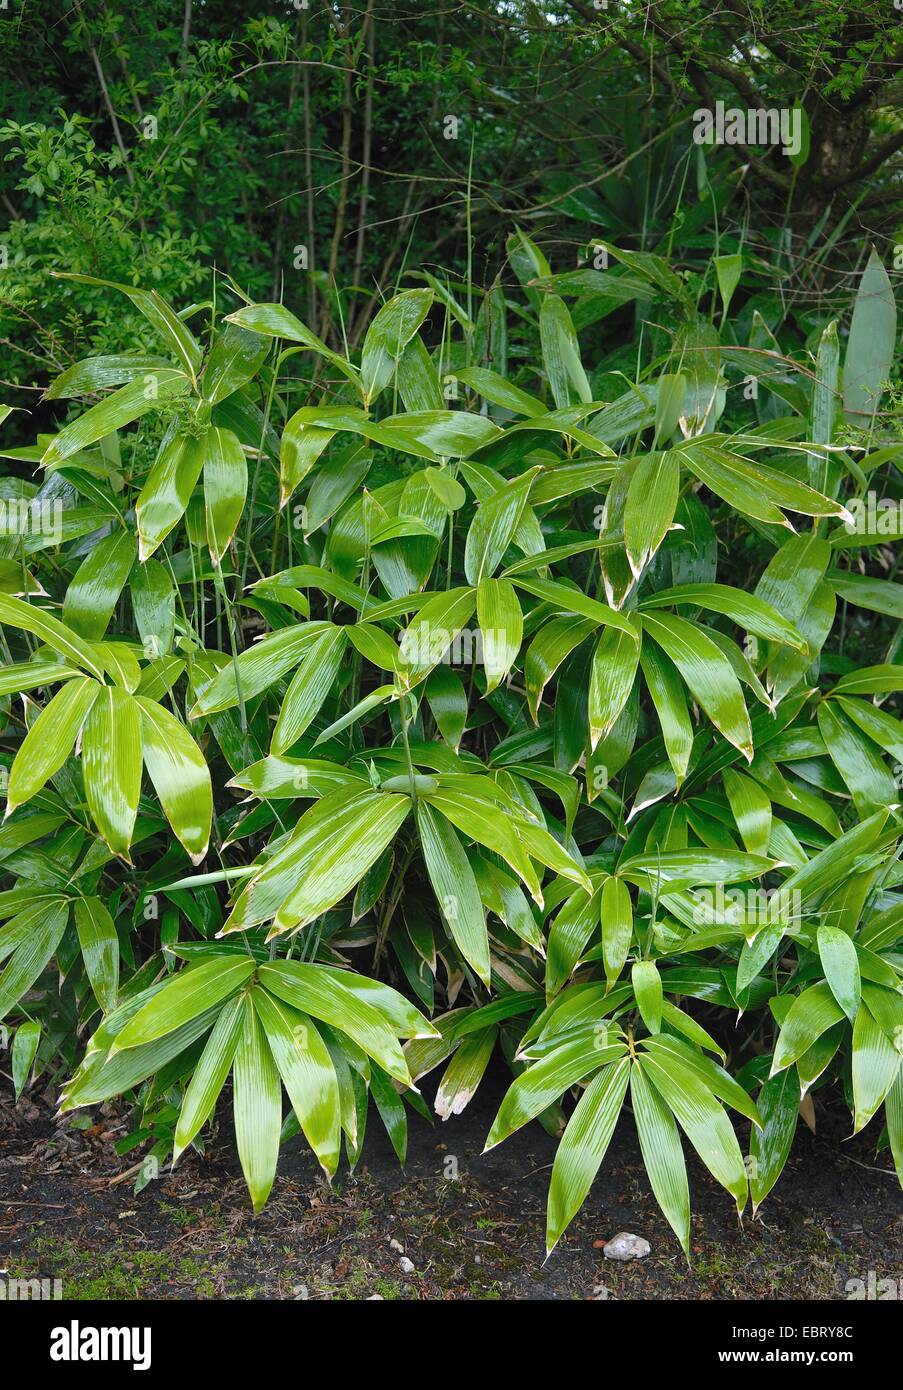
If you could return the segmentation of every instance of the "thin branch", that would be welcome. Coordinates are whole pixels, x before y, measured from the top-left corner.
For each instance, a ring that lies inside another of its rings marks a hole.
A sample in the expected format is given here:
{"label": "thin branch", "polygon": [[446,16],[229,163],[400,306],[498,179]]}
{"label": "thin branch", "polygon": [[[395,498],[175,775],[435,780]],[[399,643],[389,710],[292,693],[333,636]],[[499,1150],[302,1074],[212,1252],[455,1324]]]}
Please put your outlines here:
{"label": "thin branch", "polygon": [[828,189],[833,190],[861,180],[875,172],[895,153],[903,147],[903,129],[890,135],[880,142],[869,157],[856,168],[844,174],[826,178],[823,183]]}
{"label": "thin branch", "polygon": [[358,206],[358,223],[352,282],[359,285],[363,261],[370,178],[370,160],[372,144],[373,110],[373,75],[375,63],[375,41],[373,11],[373,0],[368,0],[364,22],[366,33],[367,75],[364,104],[363,157],[361,183]]}
{"label": "thin branch", "polygon": [[72,0],[83,25],[85,40],[95,68],[103,98],[110,120],[115,140],[121,155],[124,168],[129,184],[133,189],[135,183],[118,120],[112,104],[103,67],[84,18],[80,0]]}

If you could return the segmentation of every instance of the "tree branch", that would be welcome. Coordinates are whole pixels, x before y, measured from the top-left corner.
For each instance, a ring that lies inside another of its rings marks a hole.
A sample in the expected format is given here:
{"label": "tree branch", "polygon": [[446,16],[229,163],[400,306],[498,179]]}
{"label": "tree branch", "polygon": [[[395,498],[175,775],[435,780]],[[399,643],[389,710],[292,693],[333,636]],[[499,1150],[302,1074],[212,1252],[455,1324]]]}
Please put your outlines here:
{"label": "tree branch", "polygon": [[841,188],[865,178],[876,171],[897,151],[903,148],[903,129],[885,138],[858,167],[844,174],[826,178],[823,185],[830,190]]}

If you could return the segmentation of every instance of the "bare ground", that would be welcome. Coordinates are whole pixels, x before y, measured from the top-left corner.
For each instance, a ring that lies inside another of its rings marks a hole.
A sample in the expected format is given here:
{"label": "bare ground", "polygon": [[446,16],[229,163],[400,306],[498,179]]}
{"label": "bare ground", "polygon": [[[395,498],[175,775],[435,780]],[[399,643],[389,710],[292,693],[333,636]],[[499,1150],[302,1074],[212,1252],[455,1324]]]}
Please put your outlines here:
{"label": "bare ground", "polygon": [[[731,1200],[692,1157],[689,1168],[694,1211],[692,1257],[689,1267],[650,1193],[629,1119],[623,1118],[588,1202],[551,1258],[544,1263],[545,1196],[556,1145],[534,1124],[485,1156],[480,1153],[505,1081],[492,1072],[465,1114],[433,1128],[412,1114],[407,1166],[402,1171],[376,1118],[371,1114],[363,1157],[353,1175],[343,1168],[330,1189],[300,1138],[285,1147],[271,1200],[261,1215],[253,1216],[226,1124],[209,1142],[205,1158],[193,1153],[135,1196],[131,1180],[119,1180],[135,1158],[118,1158],[113,1147],[123,1116],[98,1114],[90,1131],[57,1120],[44,1098],[25,1098],[13,1109],[8,1084],[0,1093],[0,1265],[11,1277],[60,1277],[64,1297],[79,1299],[361,1299],[616,1299],[620,1300],[845,1299],[847,1279],[903,1277],[903,1201],[886,1154],[875,1156],[876,1127],[847,1140],[848,1117],[816,1104],[817,1134],[801,1124],[788,1168],[757,1216],[738,1223]],[[647,1237],[653,1250],[646,1259],[628,1265],[605,1260],[600,1244],[622,1229]]]}

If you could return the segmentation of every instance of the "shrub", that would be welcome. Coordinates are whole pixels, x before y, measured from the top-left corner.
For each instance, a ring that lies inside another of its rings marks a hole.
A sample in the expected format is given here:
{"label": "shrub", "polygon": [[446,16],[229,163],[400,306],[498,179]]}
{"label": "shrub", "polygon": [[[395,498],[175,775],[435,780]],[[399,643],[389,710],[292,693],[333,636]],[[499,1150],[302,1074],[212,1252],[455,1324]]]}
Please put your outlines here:
{"label": "shrub", "polygon": [[[903,725],[885,706],[903,687],[897,652],[902,589],[889,577],[888,545],[899,538],[899,447],[878,407],[892,359],[896,321],[887,275],[874,255],[860,283],[841,370],[838,324],[820,324],[812,356],[783,357],[755,324],[742,344],[729,317],[742,257],[718,257],[692,282],[655,255],[607,250],[617,265],[556,275],[519,231],[508,242],[521,297],[493,288],[474,317],[442,284],[400,292],[375,314],[357,361],[332,350],[283,305],[246,303],[233,285],[181,317],[155,292],[109,284],[149,321],[146,353],[81,360],[50,386],[50,400],[83,401],[58,432],[7,454],[0,589],[8,778],[2,854],[0,1016],[13,1022],[12,1071],[19,1093],[33,1067],[63,1081],[63,1110],[129,1096],[138,1120],[122,1151],[145,1145],[139,1185],[168,1157],[198,1145],[230,1075],[237,1147],[255,1209],[268,1198],[282,1142],[301,1130],[328,1177],[360,1155],[370,1097],[403,1159],[409,1107],[426,1112],[416,1081],[444,1065],[435,1107],[443,1119],[464,1109],[497,1048],[514,1075],[487,1139],[491,1147],[534,1118],[561,1137],[549,1194],[548,1245],[553,1248],[586,1197],[623,1109],[630,1109],[652,1190],[686,1252],[691,1221],[683,1138],[742,1209],[760,1204],[780,1175],[810,1091],[840,1089],[860,1130],[884,1110],[881,1136],[903,1178],[903,930],[897,794]],[[568,298],[587,321],[639,299],[656,328],[636,379],[583,362]]]}

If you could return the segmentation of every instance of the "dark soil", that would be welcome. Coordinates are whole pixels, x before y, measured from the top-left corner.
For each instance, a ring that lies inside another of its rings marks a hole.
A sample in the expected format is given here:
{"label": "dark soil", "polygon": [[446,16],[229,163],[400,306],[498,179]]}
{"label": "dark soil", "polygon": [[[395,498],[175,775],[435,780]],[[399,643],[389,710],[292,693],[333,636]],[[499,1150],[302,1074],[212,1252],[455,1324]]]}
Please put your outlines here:
{"label": "dark soil", "polygon": [[[623,1118],[589,1200],[548,1262],[544,1263],[545,1197],[556,1144],[535,1124],[483,1157],[480,1153],[505,1081],[491,1072],[465,1114],[433,1128],[412,1114],[407,1166],[401,1171],[375,1114],[370,1117],[363,1157],[354,1175],[343,1170],[330,1189],[300,1138],[285,1146],[272,1196],[263,1213],[253,1216],[226,1125],[209,1141],[206,1157],[191,1153],[136,1196],[126,1171],[136,1157],[118,1158],[113,1147],[125,1121],[113,1113],[86,1131],[56,1120],[44,1098],[25,1098],[13,1109],[6,1083],[0,1101],[0,1268],[11,1277],[60,1277],[64,1298],[419,1299],[846,1299],[850,1279],[903,1279],[903,1201],[886,1154],[875,1155],[876,1126],[848,1140],[849,1117],[816,1104],[817,1134],[801,1123],[789,1165],[757,1216],[738,1223],[732,1201],[691,1156],[690,1178],[694,1212],[691,1265],[687,1264],[650,1191],[629,1119]],[[601,1243],[621,1230],[648,1238],[652,1254],[630,1265],[604,1260]],[[414,1263],[414,1273],[402,1270],[402,1256]]]}

